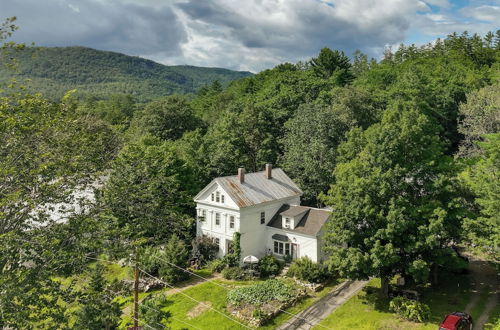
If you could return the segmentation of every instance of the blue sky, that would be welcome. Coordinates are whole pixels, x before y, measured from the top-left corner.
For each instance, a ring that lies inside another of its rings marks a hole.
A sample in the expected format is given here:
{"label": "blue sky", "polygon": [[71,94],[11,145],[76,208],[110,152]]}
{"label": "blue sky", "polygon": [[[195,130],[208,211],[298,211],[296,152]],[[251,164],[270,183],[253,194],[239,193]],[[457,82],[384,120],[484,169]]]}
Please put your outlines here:
{"label": "blue sky", "polygon": [[203,66],[213,66],[257,72],[283,62],[294,62],[307,60],[316,55],[323,46],[342,50],[350,56],[357,48],[373,57],[380,57],[385,47],[396,47],[401,43],[425,44],[454,32],[460,33],[465,30],[483,35],[488,31],[494,31],[500,28],[500,0],[279,0],[42,0],[1,0],[0,11],[3,17],[17,16],[20,28],[15,34],[13,40],[21,42],[34,43],[41,46],[60,46],[79,45],[145,57],[166,64],[187,64]]}

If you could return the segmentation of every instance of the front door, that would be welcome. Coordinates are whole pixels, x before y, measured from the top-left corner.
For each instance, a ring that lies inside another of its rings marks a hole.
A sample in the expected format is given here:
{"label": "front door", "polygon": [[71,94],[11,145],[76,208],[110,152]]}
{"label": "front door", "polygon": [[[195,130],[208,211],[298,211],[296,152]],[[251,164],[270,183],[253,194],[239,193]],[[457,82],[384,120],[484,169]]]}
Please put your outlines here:
{"label": "front door", "polygon": [[298,245],[294,243],[291,244],[291,249],[292,257],[293,259],[297,259],[298,257]]}

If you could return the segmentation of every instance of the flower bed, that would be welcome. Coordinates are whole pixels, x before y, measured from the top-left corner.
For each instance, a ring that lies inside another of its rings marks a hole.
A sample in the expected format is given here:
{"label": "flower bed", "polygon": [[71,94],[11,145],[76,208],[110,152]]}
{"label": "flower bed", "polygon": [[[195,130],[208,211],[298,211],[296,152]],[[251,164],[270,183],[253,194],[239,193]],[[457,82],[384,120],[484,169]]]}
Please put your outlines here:
{"label": "flower bed", "polygon": [[272,279],[263,282],[248,286],[237,288],[229,292],[227,297],[228,305],[228,310],[234,315],[256,326],[261,325],[284,309],[295,304],[295,303],[306,296],[308,291],[296,285],[293,281],[285,280]]}

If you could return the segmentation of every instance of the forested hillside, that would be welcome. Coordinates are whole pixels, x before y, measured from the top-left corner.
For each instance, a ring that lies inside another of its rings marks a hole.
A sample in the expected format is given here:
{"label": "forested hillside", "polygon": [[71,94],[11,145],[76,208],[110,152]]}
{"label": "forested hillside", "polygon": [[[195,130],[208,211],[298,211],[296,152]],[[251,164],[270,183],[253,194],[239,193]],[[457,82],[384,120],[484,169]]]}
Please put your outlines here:
{"label": "forested hillside", "polygon": [[[32,95],[14,87],[0,101],[0,328],[89,328],[116,328],[122,315],[118,302],[131,293],[104,277],[101,268],[95,266],[97,259],[107,259],[105,265],[126,259],[171,284],[186,278],[184,270],[195,258],[204,267],[209,258],[199,259],[204,247],[195,237],[196,211],[192,197],[216,176],[235,174],[239,166],[250,172],[261,170],[267,162],[281,168],[304,190],[303,205],[329,206],[333,212],[325,231],[325,269],[331,277],[359,279],[382,278],[382,294],[387,295],[388,283],[397,273],[412,283],[437,285],[438,270],[456,270],[461,260],[451,247],[457,244],[477,249],[498,262],[500,238],[500,151],[500,31],[482,36],[458,33],[424,46],[404,45],[394,52],[388,51],[379,62],[357,52],[352,60],[341,51],[324,48],[307,63],[286,63],[225,85],[215,81],[204,86],[192,97],[167,93],[192,92],[204,82],[216,79],[223,82],[246,73],[179,67],[169,68],[141,59],[80,48],[46,49],[30,64],[22,58],[18,67],[34,80],[29,90],[42,92],[42,96]],[[64,202],[81,203],[80,211],[67,209],[67,223],[49,222],[49,207]],[[60,101],[46,100],[65,90],[85,86],[89,97],[80,99],[68,94]],[[96,200],[77,200],[72,192],[90,186],[96,189]],[[221,268],[239,264],[226,258],[218,261]],[[107,92],[131,94],[100,99]],[[0,40],[5,39],[8,26],[0,28]],[[168,323],[168,312],[155,322]],[[23,54],[31,57],[33,48]],[[99,65],[88,65],[89,58]],[[55,86],[54,94],[46,93]]]}
{"label": "forested hillside", "polygon": [[28,91],[41,93],[50,99],[60,99],[67,90],[78,89],[77,95],[93,96],[100,98],[105,98],[114,94],[129,94],[142,101],[177,93],[183,94],[196,92],[203,85],[218,80],[224,85],[230,81],[250,75],[250,72],[238,72],[220,68],[209,68],[189,66],[167,66],[145,59],[107,51],[103,51],[82,47],[56,47],[50,48],[28,47],[21,51],[14,52],[9,55],[17,60],[17,71],[8,70],[2,65],[0,69],[0,82],[6,83],[10,77],[15,77],[27,87]]}

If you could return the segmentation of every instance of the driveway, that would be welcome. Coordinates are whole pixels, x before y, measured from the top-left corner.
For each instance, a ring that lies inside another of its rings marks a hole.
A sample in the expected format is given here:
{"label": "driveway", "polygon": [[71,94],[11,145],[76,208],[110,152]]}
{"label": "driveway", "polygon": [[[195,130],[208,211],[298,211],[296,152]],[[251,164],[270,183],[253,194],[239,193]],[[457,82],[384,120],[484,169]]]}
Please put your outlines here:
{"label": "driveway", "polygon": [[332,291],[305,310],[298,314],[298,317],[292,317],[290,320],[276,329],[282,330],[310,329],[329,315],[337,308],[343,304],[366,285],[367,281],[359,281],[349,280],[340,284],[332,290]]}
{"label": "driveway", "polygon": [[491,312],[498,302],[498,278],[495,269],[487,262],[476,258],[470,254],[466,254],[470,262],[469,267],[471,274],[474,287],[473,294],[471,299],[465,308],[465,312],[470,313],[477,304],[484,302],[480,300],[484,298],[483,293],[488,292],[486,302],[481,315],[477,319],[473,320],[474,325],[473,330],[479,330],[483,329],[484,325],[488,320]]}

